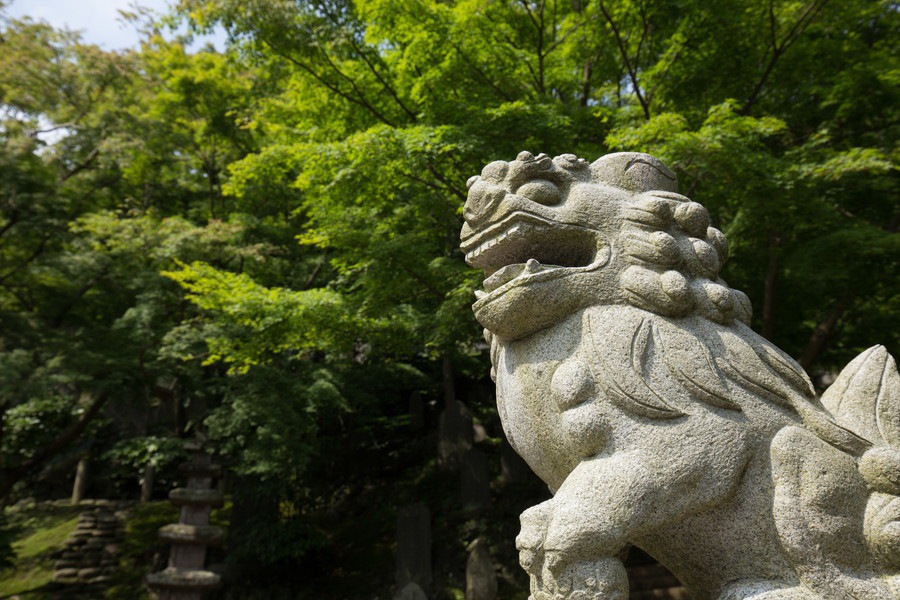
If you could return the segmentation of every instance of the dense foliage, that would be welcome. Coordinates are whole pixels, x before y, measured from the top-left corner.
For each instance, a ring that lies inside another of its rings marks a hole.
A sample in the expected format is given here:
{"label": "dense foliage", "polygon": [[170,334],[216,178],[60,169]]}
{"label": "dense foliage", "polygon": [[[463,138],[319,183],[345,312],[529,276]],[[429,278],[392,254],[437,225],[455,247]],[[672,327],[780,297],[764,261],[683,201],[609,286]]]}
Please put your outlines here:
{"label": "dense foliage", "polygon": [[[407,427],[410,393],[425,399],[427,431],[447,398],[464,399],[489,432],[485,447],[495,448],[501,436],[485,383],[487,356],[469,306],[481,275],[465,266],[457,247],[466,180],[488,162],[520,152],[575,153],[591,160],[611,150],[654,152],[678,172],[683,192],[706,205],[733,245],[724,278],[753,299],[758,329],[816,373],[832,372],[873,342],[898,350],[898,131],[900,127],[900,12],[892,1],[654,0],[439,1],[435,0],[183,0],[165,21],[137,14],[145,39],[135,51],[107,52],[37,21],[3,18],[0,33],[0,492],[7,499],[48,490],[85,453],[112,463],[114,473],[136,472],[143,460],[165,462],[158,440],[204,430],[220,450],[257,515],[268,515],[271,535],[259,552],[242,554],[291,579],[291,565],[335,543],[310,515],[321,508],[357,517],[374,490],[391,490],[390,506],[431,493],[433,442]],[[160,34],[179,22],[195,33],[218,27],[228,32],[228,49],[187,51],[190,37]]]}

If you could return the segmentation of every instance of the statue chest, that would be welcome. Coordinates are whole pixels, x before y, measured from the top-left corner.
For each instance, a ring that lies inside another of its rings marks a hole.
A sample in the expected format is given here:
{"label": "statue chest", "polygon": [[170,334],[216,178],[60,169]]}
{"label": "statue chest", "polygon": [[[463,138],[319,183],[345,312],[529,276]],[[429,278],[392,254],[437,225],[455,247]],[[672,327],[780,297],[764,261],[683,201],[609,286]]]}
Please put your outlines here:
{"label": "statue chest", "polygon": [[560,323],[522,340],[501,344],[495,356],[498,407],[506,434],[514,448],[522,455],[532,468],[552,489],[556,489],[585,455],[578,435],[572,436],[574,421],[585,421],[587,438],[596,438],[602,431],[592,425],[588,413],[596,412],[595,388],[588,362],[588,351],[582,339],[580,314],[576,314]]}

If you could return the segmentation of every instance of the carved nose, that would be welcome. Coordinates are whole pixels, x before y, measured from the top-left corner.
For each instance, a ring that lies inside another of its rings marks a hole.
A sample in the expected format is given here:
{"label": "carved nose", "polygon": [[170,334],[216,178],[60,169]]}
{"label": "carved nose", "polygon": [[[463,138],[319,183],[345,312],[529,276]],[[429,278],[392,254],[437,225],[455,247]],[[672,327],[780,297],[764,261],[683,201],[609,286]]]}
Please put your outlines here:
{"label": "carved nose", "polygon": [[473,228],[484,222],[488,217],[494,213],[505,195],[505,190],[501,187],[490,183],[480,178],[478,178],[471,186],[469,190],[468,198],[463,210],[463,216],[467,223]]}

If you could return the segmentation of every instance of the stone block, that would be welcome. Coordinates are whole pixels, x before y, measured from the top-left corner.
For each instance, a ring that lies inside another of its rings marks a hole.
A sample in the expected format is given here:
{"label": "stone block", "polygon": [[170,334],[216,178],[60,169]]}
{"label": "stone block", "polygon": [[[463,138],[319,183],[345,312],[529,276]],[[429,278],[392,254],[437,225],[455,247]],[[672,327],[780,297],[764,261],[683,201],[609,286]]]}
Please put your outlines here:
{"label": "stone block", "polygon": [[101,569],[94,567],[87,568],[83,568],[78,570],[77,575],[80,579],[84,579],[86,580],[101,574]]}
{"label": "stone block", "polygon": [[68,579],[74,578],[78,576],[78,568],[68,567],[64,568],[55,570],[53,577],[55,579],[53,580]]}
{"label": "stone block", "polygon": [[182,506],[186,505],[193,506],[210,506],[216,508],[221,507],[224,503],[224,497],[221,491],[213,489],[199,489],[177,488],[170,491],[169,498],[172,503],[177,506]]}

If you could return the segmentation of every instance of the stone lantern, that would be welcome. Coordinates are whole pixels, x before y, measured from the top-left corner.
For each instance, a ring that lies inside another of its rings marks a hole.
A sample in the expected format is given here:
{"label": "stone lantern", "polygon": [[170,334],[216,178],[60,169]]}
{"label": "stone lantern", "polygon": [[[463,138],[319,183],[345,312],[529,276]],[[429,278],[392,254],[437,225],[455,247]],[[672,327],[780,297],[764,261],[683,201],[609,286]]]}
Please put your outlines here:
{"label": "stone lantern", "polygon": [[218,588],[221,583],[221,576],[205,569],[207,547],[221,544],[224,537],[223,529],[209,524],[210,509],[221,507],[223,503],[223,493],[212,487],[213,479],[220,476],[221,466],[212,463],[199,440],[189,440],[184,446],[191,455],[191,460],[180,466],[180,471],[187,476],[187,487],[173,489],[169,495],[170,501],[181,509],[179,522],[161,527],[159,537],[171,544],[168,566],[162,571],[148,576],[147,583],[158,600],[201,600],[205,592]]}

